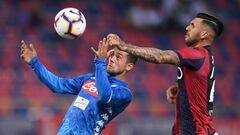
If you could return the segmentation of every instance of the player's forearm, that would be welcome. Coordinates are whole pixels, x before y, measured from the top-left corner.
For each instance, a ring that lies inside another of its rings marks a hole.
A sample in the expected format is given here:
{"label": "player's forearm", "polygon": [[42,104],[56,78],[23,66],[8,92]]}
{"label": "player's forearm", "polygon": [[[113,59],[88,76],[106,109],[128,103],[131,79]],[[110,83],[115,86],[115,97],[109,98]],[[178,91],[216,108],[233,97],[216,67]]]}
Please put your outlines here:
{"label": "player's forearm", "polygon": [[131,54],[136,56],[146,61],[154,63],[159,63],[158,59],[158,55],[156,54],[158,54],[162,51],[158,49],[144,47],[140,47],[129,44],[125,44],[126,48],[126,51]]}
{"label": "player's forearm", "polygon": [[65,93],[74,94],[74,93],[71,87],[70,88],[67,82],[69,81],[69,80],[62,78],[59,77],[48,71],[45,66],[41,63],[37,57],[34,57],[30,62],[29,64],[34,72],[35,72],[38,77],[42,83],[43,83],[50,89],[54,92],[57,93]]}
{"label": "player's forearm", "polygon": [[95,73],[96,85],[98,90],[98,94],[100,98],[100,100],[106,103],[109,99],[111,95],[111,85],[108,79],[108,76],[106,67],[106,63],[104,59],[99,59],[95,60],[96,71]]}
{"label": "player's forearm", "polygon": [[179,65],[179,59],[177,55],[174,51],[168,50],[163,50],[165,51],[156,48],[144,47],[140,47],[126,43],[124,43],[125,48],[124,48],[126,52],[127,52],[140,58],[144,60],[153,63],[162,64],[170,64]]}

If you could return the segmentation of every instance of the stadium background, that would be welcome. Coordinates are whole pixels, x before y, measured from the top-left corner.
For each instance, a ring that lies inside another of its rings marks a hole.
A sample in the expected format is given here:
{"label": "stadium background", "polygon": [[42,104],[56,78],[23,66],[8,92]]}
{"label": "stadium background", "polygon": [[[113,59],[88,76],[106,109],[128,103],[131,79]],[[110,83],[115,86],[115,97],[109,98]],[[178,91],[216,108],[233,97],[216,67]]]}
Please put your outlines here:
{"label": "stadium background", "polygon": [[[0,83],[0,135],[54,135],[66,111],[73,100],[74,96],[54,94],[50,90],[40,83],[28,66],[20,59],[20,41],[23,39],[28,43],[32,42],[37,50],[40,59],[46,66],[51,71],[60,76],[68,77],[77,76],[80,74],[94,71],[94,67],[92,62],[94,57],[90,47],[97,46],[99,40],[109,33],[117,33],[126,41],[144,46],[149,46],[164,49],[177,49],[185,47],[184,38],[185,26],[194,16],[198,12],[208,12],[213,13],[223,20],[225,25],[225,30],[220,39],[217,39],[213,46],[213,50],[215,55],[216,70],[215,75],[217,81],[216,85],[214,123],[218,132],[222,135],[237,135],[240,125],[240,74],[239,70],[240,66],[239,58],[240,50],[240,11],[240,0],[160,0],[94,0],[43,0],[39,1],[23,0],[0,0]],[[165,90],[169,87],[176,78],[176,67],[168,65],[156,65],[139,61],[135,69],[128,77],[128,81],[133,92],[134,98],[127,110],[110,123],[102,135],[170,135],[174,114],[174,106],[166,102]],[[56,33],[53,26],[54,17],[58,11],[66,7],[74,7],[80,9],[84,14],[87,20],[87,27],[83,37],[70,41],[61,39]]]}

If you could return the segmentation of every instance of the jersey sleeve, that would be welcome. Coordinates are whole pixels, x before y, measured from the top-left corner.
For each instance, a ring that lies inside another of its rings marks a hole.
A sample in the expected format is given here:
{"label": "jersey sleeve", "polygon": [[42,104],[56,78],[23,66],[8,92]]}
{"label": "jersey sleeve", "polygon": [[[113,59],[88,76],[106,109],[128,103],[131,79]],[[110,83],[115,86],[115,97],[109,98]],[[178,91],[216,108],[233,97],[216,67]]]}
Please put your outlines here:
{"label": "jersey sleeve", "polygon": [[81,85],[82,86],[84,81],[88,79],[90,76],[90,74],[82,75],[78,77],[74,78],[65,78],[59,77],[47,70],[45,66],[42,64],[38,58],[39,57],[34,57],[30,62],[29,64],[42,83],[43,83],[54,92],[56,93],[67,94],[72,94],[77,95],[81,89]]}
{"label": "jersey sleeve", "polygon": [[203,63],[205,58],[199,51],[200,50],[195,49],[191,47],[187,47],[189,48],[186,48],[175,51],[177,54],[179,58],[180,62],[180,67],[183,66],[184,66],[192,70],[197,70],[201,68],[199,67],[201,67]]}
{"label": "jersey sleeve", "polygon": [[122,104],[128,104],[131,100],[131,93],[125,88],[121,87],[117,85],[111,85],[111,84],[108,79],[108,76],[106,68],[106,63],[105,59],[96,59],[95,62],[96,70],[95,74],[96,86],[98,90],[98,94],[102,103],[107,104],[111,106],[116,106]]}
{"label": "jersey sleeve", "polygon": [[129,89],[121,86],[112,86],[112,89],[111,94],[107,102],[106,103],[111,106],[117,106],[122,105],[120,106],[124,105],[126,106],[131,102],[132,98],[132,95]]}

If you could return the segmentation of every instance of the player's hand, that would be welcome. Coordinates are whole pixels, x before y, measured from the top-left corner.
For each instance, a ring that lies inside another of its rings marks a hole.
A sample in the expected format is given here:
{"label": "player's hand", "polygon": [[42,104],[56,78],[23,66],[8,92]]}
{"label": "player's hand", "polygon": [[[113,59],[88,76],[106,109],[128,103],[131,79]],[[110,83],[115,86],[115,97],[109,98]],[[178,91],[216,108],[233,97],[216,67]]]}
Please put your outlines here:
{"label": "player's hand", "polygon": [[33,57],[37,56],[37,53],[33,45],[33,44],[28,45],[30,46],[26,45],[26,44],[22,39],[21,44],[21,55],[20,55],[23,60],[28,63],[33,59],[31,58],[35,58]]}
{"label": "player's hand", "polygon": [[174,104],[176,101],[177,95],[178,97],[179,88],[177,83],[175,82],[173,85],[168,88],[166,92],[167,100],[169,103]]}
{"label": "player's hand", "polygon": [[102,38],[104,39],[99,41],[98,50],[95,50],[92,46],[91,48],[93,52],[94,52],[96,57],[99,58],[104,58],[104,59],[108,58],[109,54],[108,50],[109,44],[107,42],[106,38]]}
{"label": "player's hand", "polygon": [[107,41],[109,45],[118,47],[120,51],[121,50],[124,51],[128,48],[125,46],[125,42],[122,40],[121,40],[119,36],[115,34],[109,34],[107,37]]}

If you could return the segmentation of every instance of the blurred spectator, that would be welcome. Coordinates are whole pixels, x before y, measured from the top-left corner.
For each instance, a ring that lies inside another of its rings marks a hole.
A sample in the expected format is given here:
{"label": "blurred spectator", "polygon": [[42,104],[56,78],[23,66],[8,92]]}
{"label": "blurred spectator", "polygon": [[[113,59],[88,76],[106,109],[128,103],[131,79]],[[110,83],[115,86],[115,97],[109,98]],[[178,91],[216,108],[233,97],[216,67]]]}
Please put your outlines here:
{"label": "blurred spectator", "polygon": [[130,7],[128,15],[130,22],[134,27],[141,29],[153,28],[158,26],[163,22],[164,16],[161,16],[159,12],[160,11],[159,9],[160,1],[156,0],[132,0],[133,5]]}

